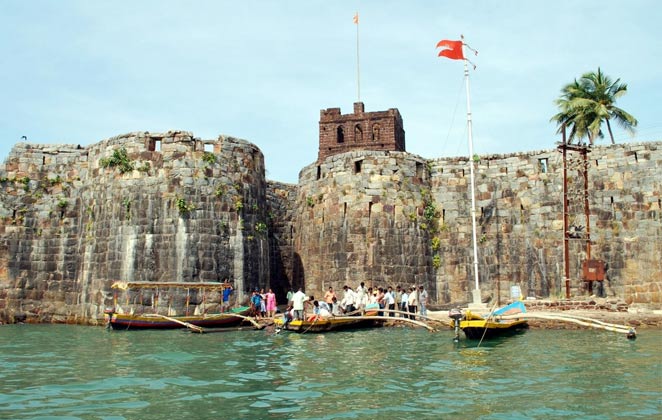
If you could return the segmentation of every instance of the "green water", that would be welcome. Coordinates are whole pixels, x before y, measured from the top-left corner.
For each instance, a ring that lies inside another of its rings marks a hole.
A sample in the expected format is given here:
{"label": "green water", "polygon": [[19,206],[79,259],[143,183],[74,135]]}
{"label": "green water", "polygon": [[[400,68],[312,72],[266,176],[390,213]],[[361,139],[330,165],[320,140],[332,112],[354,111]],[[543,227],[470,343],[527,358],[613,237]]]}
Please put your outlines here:
{"label": "green water", "polygon": [[408,418],[551,419],[662,418],[662,331],[641,330],[637,341],[628,341],[624,336],[600,331],[533,331],[475,348],[476,342],[453,344],[451,331],[435,333],[405,328],[394,328],[334,333],[323,335],[283,333],[275,335],[262,331],[244,331],[199,335],[176,331],[109,331],[94,327],[47,325],[12,325],[0,327],[0,418],[35,419],[287,419],[404,419]]}

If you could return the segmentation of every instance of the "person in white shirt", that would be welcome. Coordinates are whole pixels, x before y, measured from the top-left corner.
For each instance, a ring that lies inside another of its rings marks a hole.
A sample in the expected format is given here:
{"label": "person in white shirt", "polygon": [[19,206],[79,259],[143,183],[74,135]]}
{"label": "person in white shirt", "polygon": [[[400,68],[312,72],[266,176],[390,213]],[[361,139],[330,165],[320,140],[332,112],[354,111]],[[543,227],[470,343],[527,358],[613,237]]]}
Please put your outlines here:
{"label": "person in white shirt", "polygon": [[[400,310],[403,312],[408,312],[408,299],[409,295],[407,292],[406,288],[407,287],[403,288],[403,291],[401,299],[402,299],[401,306]],[[406,315],[401,313],[401,317],[405,318],[409,317]]]}
{"label": "person in white shirt", "polygon": [[294,315],[294,320],[298,319],[303,320],[304,318],[304,303],[306,300],[306,296],[300,287],[297,292],[293,295],[292,299]]}
{"label": "person in white shirt", "polygon": [[345,285],[343,288],[344,294],[341,304],[342,308],[343,308],[345,313],[352,312],[356,310],[355,303],[356,296],[353,290],[349,286]]}
{"label": "person in white shirt", "polygon": [[[395,300],[394,293],[391,287],[389,287],[387,292],[386,292],[384,296],[385,306],[389,311],[393,311],[395,308]],[[390,315],[392,317],[396,315],[392,312],[389,312],[389,317]]]}
{"label": "person in white shirt", "polygon": [[365,309],[365,305],[367,304],[367,297],[368,299],[367,293],[364,282],[361,282],[356,291],[355,304],[357,307],[357,309]]}
{"label": "person in white shirt", "polygon": [[427,316],[427,307],[426,309],[427,304],[428,294],[423,285],[419,287],[419,292],[418,297],[420,308],[420,315],[425,316]]}
{"label": "person in white shirt", "polygon": [[417,310],[418,304],[418,295],[417,290],[415,287],[411,287],[410,290],[408,300],[408,309],[410,314],[409,318],[411,319],[415,319],[415,314]]}

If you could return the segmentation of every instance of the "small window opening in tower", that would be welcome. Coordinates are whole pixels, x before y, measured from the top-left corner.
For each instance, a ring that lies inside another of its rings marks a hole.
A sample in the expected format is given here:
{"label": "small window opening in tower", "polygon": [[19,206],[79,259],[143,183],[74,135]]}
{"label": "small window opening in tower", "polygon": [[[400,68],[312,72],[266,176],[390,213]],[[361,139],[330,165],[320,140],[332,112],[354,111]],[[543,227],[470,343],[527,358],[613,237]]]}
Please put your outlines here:
{"label": "small window opening in tower", "polygon": [[548,171],[548,158],[539,158],[538,161],[539,169],[540,173],[547,173]]}
{"label": "small window opening in tower", "polygon": [[319,180],[321,179],[321,166],[318,165],[317,168],[317,174],[316,179]]}
{"label": "small window opening in tower", "polygon": [[361,172],[362,168],[362,160],[358,160],[354,162],[354,173],[356,174]]}
{"label": "small window opening in tower", "polygon": [[638,157],[637,152],[634,152],[635,163],[636,162],[638,162]]}
{"label": "small window opening in tower", "polygon": [[363,141],[363,135],[361,127],[357,124],[355,127],[354,132],[355,142],[359,143]]}
{"label": "small window opening in tower", "polygon": [[344,132],[342,126],[338,126],[340,127],[337,127],[337,143],[344,143]]}
{"label": "small window opening in tower", "polygon": [[347,211],[347,203],[344,203],[343,206],[343,219],[345,219]]}
{"label": "small window opening in tower", "polygon": [[161,152],[161,140],[155,140],[154,143],[154,147],[153,151]]}
{"label": "small window opening in tower", "polygon": [[374,124],[372,127],[372,141],[376,142],[380,140],[380,128],[379,124]]}
{"label": "small window opening in tower", "polygon": [[373,203],[371,202],[367,204],[369,205],[368,209],[368,220],[370,220],[371,216],[372,209]]}

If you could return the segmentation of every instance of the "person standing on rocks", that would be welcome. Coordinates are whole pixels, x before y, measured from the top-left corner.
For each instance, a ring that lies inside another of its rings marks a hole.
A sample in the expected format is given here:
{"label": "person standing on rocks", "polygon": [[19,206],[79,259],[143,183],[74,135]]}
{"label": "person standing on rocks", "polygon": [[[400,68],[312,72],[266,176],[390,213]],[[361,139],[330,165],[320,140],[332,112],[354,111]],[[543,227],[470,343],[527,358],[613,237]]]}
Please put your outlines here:
{"label": "person standing on rocks", "polygon": [[[406,288],[403,288],[402,294],[401,297],[401,305],[400,310],[403,312],[408,312],[408,301],[409,295],[407,292]],[[401,313],[401,317],[405,318],[409,317],[406,315]]]}
{"label": "person standing on rocks", "polygon": [[427,316],[427,306],[428,294],[423,285],[422,287],[422,284],[419,288],[419,292],[418,297],[420,308],[420,315],[425,316]]}
{"label": "person standing on rocks", "polygon": [[293,294],[294,296],[294,292],[290,288],[287,293],[286,298],[288,306],[289,305],[291,305]]}
{"label": "person standing on rocks", "polygon": [[221,312],[225,312],[229,310],[230,306],[230,297],[233,292],[233,288],[231,284],[229,283],[227,278],[225,278],[223,282],[225,284],[224,288],[222,292],[222,297]]}
{"label": "person standing on rocks", "polygon": [[266,304],[267,317],[272,318],[274,317],[276,310],[277,305],[276,302],[276,297],[271,288],[269,288],[268,291],[265,296]]}
{"label": "person standing on rocks", "polygon": [[410,315],[409,318],[413,320],[415,320],[415,314],[417,310],[418,304],[419,303],[417,290],[415,286],[410,288],[408,300],[408,307]]}

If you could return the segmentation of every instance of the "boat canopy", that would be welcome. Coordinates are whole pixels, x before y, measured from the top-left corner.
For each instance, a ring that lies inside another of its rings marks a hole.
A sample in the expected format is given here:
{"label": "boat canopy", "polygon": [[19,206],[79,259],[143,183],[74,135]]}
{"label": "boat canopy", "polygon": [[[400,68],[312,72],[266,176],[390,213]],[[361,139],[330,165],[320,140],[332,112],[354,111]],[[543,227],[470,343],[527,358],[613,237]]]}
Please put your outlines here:
{"label": "boat canopy", "polygon": [[130,289],[159,288],[171,288],[194,289],[201,289],[220,290],[231,287],[231,283],[203,282],[169,282],[149,281],[127,282],[118,281],[112,284],[110,288],[115,289],[126,290]]}

